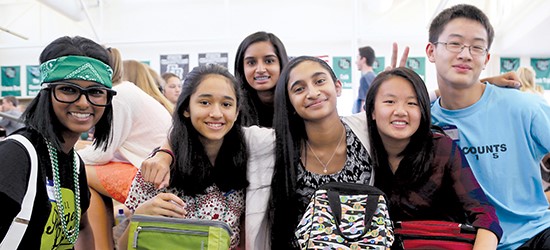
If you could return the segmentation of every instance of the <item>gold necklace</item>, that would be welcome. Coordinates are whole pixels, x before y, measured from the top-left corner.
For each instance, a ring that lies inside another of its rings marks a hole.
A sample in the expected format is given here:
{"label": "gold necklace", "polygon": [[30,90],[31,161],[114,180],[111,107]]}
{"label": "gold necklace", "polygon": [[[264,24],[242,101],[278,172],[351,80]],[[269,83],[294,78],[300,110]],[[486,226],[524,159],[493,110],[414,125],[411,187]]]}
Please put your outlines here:
{"label": "gold necklace", "polygon": [[328,166],[329,164],[332,160],[341,144],[346,133],[345,134],[345,129],[344,127],[342,135],[334,151],[329,159],[326,164],[322,162],[315,152],[314,151],[307,140],[306,139],[306,144],[317,160],[323,167],[323,172],[325,175],[328,171]]}

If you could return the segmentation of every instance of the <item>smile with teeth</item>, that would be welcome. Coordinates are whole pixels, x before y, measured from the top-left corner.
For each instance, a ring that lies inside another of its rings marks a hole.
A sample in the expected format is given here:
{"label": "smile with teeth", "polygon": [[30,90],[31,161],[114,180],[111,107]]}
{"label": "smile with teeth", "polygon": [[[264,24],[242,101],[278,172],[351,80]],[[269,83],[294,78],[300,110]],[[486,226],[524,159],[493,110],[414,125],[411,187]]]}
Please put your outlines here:
{"label": "smile with teeth", "polygon": [[206,124],[208,127],[217,128],[215,129],[220,128],[225,124],[223,123],[212,123],[206,122]]}
{"label": "smile with teeth", "polygon": [[262,81],[267,80],[271,78],[270,76],[257,76],[253,78],[255,79],[253,80]]}
{"label": "smile with teeth", "polygon": [[91,116],[93,114],[87,113],[82,113],[70,112],[71,115],[79,119],[85,119]]}
{"label": "smile with teeth", "polygon": [[404,121],[394,121],[390,123],[393,123],[391,124],[398,125],[405,125],[408,123]]}

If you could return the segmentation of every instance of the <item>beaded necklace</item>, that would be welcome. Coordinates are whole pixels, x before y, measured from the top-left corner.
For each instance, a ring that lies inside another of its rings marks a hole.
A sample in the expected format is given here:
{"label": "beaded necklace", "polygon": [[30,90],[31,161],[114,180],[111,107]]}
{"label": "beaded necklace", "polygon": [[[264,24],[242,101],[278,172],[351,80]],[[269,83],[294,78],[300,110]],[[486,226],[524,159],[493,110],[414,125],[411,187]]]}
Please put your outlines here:
{"label": "beaded necklace", "polygon": [[75,203],[75,212],[76,216],[75,221],[74,228],[70,230],[67,229],[67,221],[64,215],[65,211],[62,198],[58,164],[57,151],[49,141],[45,139],[47,146],[49,155],[51,163],[54,182],[54,192],[58,214],[59,218],[60,218],[63,232],[66,237],[71,244],[75,243],[78,237],[79,233],[79,228],[81,216],[80,199],[79,177],[78,175],[77,162],[78,158],[76,153],[73,148],[73,179],[74,183]]}

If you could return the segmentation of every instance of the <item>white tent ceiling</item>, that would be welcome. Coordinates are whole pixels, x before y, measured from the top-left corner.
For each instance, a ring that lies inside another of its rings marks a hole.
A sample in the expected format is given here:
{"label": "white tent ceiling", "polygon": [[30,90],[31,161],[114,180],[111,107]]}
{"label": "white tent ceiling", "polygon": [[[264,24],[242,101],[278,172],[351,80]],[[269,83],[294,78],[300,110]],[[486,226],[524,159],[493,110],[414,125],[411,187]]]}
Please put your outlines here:
{"label": "white tent ceiling", "polygon": [[[80,35],[92,38],[103,43],[135,44],[157,42],[167,42],[207,44],[212,41],[220,40],[237,44],[243,37],[257,30],[267,30],[275,33],[285,41],[298,41],[305,42],[349,40],[351,45],[396,41],[402,44],[424,44],[427,40],[427,26],[434,15],[441,9],[459,3],[469,3],[478,6],[488,14],[497,32],[492,52],[503,56],[550,56],[550,0],[487,0],[483,1],[421,0],[263,0],[58,0],[0,0],[0,49],[41,47],[61,35]],[[71,15],[79,17],[81,21],[75,21],[40,2],[59,2],[62,7],[85,5],[84,10],[70,11]],[[13,34],[24,36],[28,41]],[[2,32],[1,29],[15,33]]]}

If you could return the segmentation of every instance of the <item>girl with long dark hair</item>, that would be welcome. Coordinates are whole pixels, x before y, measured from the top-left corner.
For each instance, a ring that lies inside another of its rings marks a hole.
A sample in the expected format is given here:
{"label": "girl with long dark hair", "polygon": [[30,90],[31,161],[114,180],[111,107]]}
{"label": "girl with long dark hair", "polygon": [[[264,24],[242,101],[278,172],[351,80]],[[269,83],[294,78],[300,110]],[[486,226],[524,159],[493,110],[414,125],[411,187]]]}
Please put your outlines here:
{"label": "girl with long dark hair", "polygon": [[[237,119],[243,98],[237,81],[224,67],[212,64],[195,68],[187,75],[173,115],[173,122],[169,137],[169,147],[175,152],[170,172],[171,179],[168,188],[157,190],[152,183],[145,181],[141,171],[136,176],[125,204],[136,214],[160,215],[175,217],[195,218],[207,220],[219,220],[227,223],[234,231],[230,246],[235,247],[239,244],[240,220],[244,212],[245,195],[244,191],[248,184],[246,172],[248,163],[255,160],[249,156],[249,151],[257,152],[268,145],[261,139],[271,134],[271,140],[273,140],[272,132],[258,127],[243,129]],[[118,243],[125,247],[127,240],[123,237]],[[247,144],[252,146],[249,150]]]}
{"label": "girl with long dark hair", "polygon": [[469,165],[460,148],[438,128],[431,125],[430,103],[425,84],[415,72],[407,68],[401,67],[380,73],[373,82],[366,96],[366,115],[370,140],[371,154],[375,168],[375,185],[388,195],[391,219],[395,221],[424,220],[438,220],[472,224],[477,230],[475,246],[481,249],[495,249],[502,232],[494,209],[489,203],[471,170]]}
{"label": "girl with long dark hair", "polygon": [[[0,154],[3,158],[0,162],[0,198],[3,203],[3,215],[0,220],[0,239],[2,239],[2,248],[13,249],[50,249],[80,247],[94,247],[94,242],[87,214],[90,199],[84,165],[74,148],[82,133],[87,133],[91,128],[95,129],[93,146],[104,150],[109,144],[111,130],[112,112],[111,99],[117,93],[111,89],[112,85],[111,78],[112,70],[109,64],[109,54],[102,46],[86,38],[80,37],[61,37],[49,44],[40,55],[40,68],[42,89],[29,105],[22,117],[26,127],[18,130],[13,134],[26,138],[35,153],[28,151],[24,144],[8,139],[0,142]],[[30,208],[25,206],[24,198],[31,190],[35,191],[30,218],[21,218],[19,212]],[[22,222],[27,224],[26,231],[15,233],[21,238],[13,239],[12,228],[18,228]],[[37,156],[37,169],[33,171],[31,167],[33,156]],[[37,183],[27,190],[29,183]]]}

